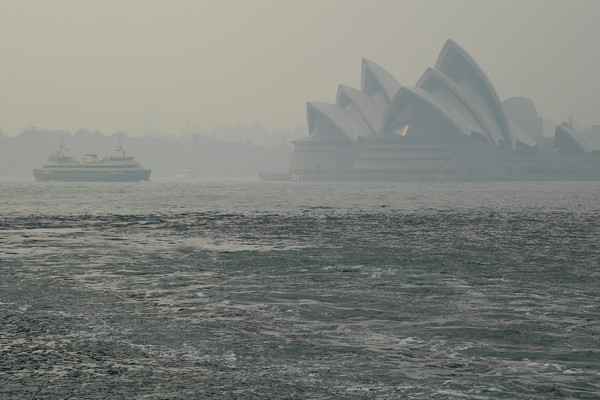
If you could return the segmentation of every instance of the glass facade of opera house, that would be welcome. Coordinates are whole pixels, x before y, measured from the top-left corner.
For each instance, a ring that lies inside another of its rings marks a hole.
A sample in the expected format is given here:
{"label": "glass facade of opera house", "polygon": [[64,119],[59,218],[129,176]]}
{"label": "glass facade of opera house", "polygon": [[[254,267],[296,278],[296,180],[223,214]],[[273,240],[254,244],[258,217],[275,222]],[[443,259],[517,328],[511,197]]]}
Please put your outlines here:
{"label": "glass facade of opera house", "polygon": [[307,102],[308,137],[294,142],[294,148],[290,156],[289,174],[265,174],[264,179],[335,180],[543,180],[600,179],[600,126],[581,132],[575,132],[567,122],[556,127],[553,141],[543,136],[543,123],[532,101],[521,97],[511,98],[501,102],[492,84],[474,60],[451,39],[443,46],[434,67],[426,70],[415,86],[402,86],[390,73],[371,61],[363,59],[360,90],[343,85],[339,86],[335,104]]}

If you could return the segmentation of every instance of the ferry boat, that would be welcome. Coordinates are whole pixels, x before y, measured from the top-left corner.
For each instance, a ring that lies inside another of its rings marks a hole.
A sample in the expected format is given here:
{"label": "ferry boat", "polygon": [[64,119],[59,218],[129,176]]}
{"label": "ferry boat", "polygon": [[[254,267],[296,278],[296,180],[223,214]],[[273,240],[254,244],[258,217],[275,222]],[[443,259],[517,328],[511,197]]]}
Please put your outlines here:
{"label": "ferry boat", "polygon": [[148,181],[152,170],[142,168],[139,162],[132,157],[127,155],[122,147],[120,137],[116,155],[99,159],[96,154],[87,154],[80,158],[69,157],[65,153],[65,142],[61,139],[61,144],[59,150],[46,161],[40,169],[34,169],[33,174],[36,181],[99,181],[114,182],[119,181],[123,182],[144,181]]}

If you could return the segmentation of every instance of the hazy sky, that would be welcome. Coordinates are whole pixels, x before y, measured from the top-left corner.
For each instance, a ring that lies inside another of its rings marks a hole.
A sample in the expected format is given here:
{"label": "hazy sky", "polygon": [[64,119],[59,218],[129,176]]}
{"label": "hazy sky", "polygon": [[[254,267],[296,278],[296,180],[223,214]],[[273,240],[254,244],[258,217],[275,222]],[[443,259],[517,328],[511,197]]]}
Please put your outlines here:
{"label": "hazy sky", "polygon": [[367,57],[392,73],[404,85],[414,85],[425,69],[433,65],[447,37],[455,40],[477,61],[492,82],[502,100],[516,95],[532,98],[540,115],[561,121],[573,116],[581,125],[600,125],[600,0],[304,0],[161,0],[0,0],[0,129],[9,137],[20,133],[27,124],[49,129],[97,129],[107,134],[122,130],[137,136],[153,130],[179,135],[183,123],[195,123],[198,131],[208,131],[220,125],[250,124],[256,121],[271,129],[293,128],[306,122],[306,101],[334,102],[338,83],[360,88],[361,58]]}

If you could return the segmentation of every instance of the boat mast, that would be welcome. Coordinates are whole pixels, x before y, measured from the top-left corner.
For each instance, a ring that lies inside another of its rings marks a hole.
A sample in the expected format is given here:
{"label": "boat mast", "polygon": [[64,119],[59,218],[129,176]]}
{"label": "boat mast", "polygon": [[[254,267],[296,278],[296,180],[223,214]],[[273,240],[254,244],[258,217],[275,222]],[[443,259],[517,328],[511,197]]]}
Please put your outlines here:
{"label": "boat mast", "polygon": [[54,157],[58,159],[66,157],[65,156],[66,144],[64,140],[62,133],[61,136],[61,140],[59,150],[55,153]]}
{"label": "boat mast", "polygon": [[117,150],[116,148],[117,154],[117,156],[123,158],[125,157],[125,152],[122,147],[122,141],[121,143],[122,138],[122,134],[119,134],[119,144]]}

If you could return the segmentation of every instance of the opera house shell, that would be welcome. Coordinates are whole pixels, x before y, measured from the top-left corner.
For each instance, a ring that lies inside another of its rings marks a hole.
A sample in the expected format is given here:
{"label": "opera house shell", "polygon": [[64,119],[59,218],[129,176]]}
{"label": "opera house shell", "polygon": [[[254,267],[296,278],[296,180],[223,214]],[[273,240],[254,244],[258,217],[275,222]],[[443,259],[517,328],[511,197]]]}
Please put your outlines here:
{"label": "opera house shell", "polygon": [[402,86],[390,73],[370,60],[363,59],[360,90],[343,85],[339,85],[335,104],[307,102],[307,122],[309,137],[293,142],[294,148],[290,156],[290,167],[285,179],[308,180],[492,180],[600,179],[600,153],[593,143],[566,124],[556,126],[553,150],[542,152],[543,134],[542,120],[531,100],[517,97],[501,101],[492,84],[474,60],[452,40],[448,40],[443,47],[433,68],[428,68],[414,86]]}

